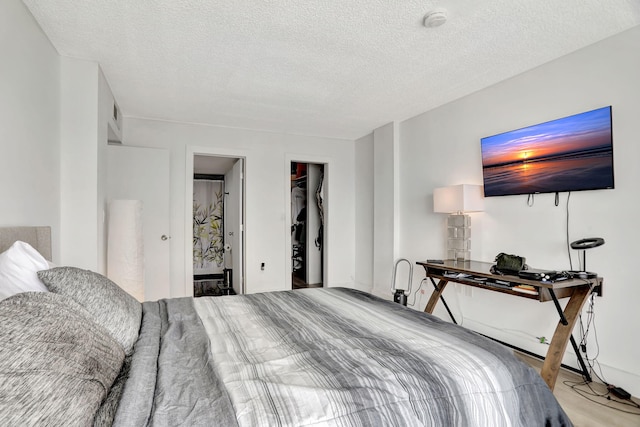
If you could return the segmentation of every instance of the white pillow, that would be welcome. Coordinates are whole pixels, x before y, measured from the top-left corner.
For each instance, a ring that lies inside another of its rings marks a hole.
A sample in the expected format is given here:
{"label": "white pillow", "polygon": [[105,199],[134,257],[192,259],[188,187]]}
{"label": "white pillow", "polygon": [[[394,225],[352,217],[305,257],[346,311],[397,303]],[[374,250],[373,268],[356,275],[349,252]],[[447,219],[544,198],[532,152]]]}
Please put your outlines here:
{"label": "white pillow", "polygon": [[7,298],[15,294],[23,292],[36,291],[47,292],[48,290],[37,276],[37,272],[41,270],[45,270],[49,268],[48,264],[45,258],[30,245],[21,241],[15,241],[11,247],[4,252],[0,254],[0,300]]}

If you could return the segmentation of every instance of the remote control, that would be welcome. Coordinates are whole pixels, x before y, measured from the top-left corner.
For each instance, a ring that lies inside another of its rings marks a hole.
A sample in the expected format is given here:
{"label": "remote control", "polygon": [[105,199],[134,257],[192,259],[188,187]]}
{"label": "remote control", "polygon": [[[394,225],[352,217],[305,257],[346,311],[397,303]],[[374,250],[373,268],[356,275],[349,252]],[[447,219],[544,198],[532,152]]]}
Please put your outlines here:
{"label": "remote control", "polygon": [[444,261],[439,259],[427,259],[426,263],[440,264],[444,264]]}

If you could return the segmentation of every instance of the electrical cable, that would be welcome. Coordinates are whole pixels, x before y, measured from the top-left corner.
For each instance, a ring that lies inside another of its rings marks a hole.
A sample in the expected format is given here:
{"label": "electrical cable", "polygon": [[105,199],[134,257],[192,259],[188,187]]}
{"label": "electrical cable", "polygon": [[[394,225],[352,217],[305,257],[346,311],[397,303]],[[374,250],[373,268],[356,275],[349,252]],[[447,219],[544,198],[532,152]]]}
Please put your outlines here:
{"label": "electrical cable", "polygon": [[[585,326],[582,320],[582,315],[580,315],[580,330],[581,338],[578,350],[584,353],[586,362],[589,367],[590,373],[600,381],[608,389],[614,387],[606,381],[602,372],[602,368],[597,360],[600,350],[595,321],[595,313],[594,309],[595,301],[595,296],[593,293],[590,298],[589,305],[587,312],[588,314]],[[583,376],[583,382],[579,382],[563,381],[563,383],[569,387],[579,395],[594,403],[622,412],[640,416],[640,412],[627,411],[596,400],[589,397],[589,396],[605,398],[610,402],[633,407],[640,409],[640,405],[634,401],[630,399],[628,403],[623,401],[611,398],[611,391],[609,390],[605,393],[600,393],[594,390],[590,383]],[[595,342],[596,354],[593,358],[589,358],[587,346],[587,338],[592,327]],[[590,392],[577,387],[583,385],[588,387]]]}
{"label": "electrical cable", "polygon": [[[419,285],[414,294],[413,295],[413,299],[411,303],[410,304],[407,300],[407,305],[413,307],[414,307],[416,302],[417,296],[422,287],[423,283],[429,279],[425,277],[421,280]],[[456,297],[456,305],[458,309],[458,313],[461,319],[459,325],[463,325],[464,321],[464,317],[457,296]]]}
{"label": "electrical cable", "polygon": [[[582,314],[580,314],[580,324],[581,340],[580,345],[586,346],[586,342],[587,336],[589,332],[590,327],[594,320],[595,316],[593,311],[595,302],[594,299],[595,295],[592,293],[589,298],[589,306],[587,312],[588,316],[587,317],[587,326],[585,330],[582,321]],[[599,346],[598,349],[599,352]]]}
{"label": "electrical cable", "polygon": [[414,307],[414,305],[415,305],[418,292],[421,290],[423,284],[427,278],[423,278],[421,281],[419,286],[417,290],[414,292],[413,301],[412,303],[407,303],[409,306]]}
{"label": "electrical cable", "polygon": [[[515,332],[527,337],[528,338],[534,338],[539,341],[541,337],[539,337],[535,336],[528,332],[519,329],[515,329],[499,327],[482,322],[475,320],[473,320],[474,323],[499,331]],[[544,342],[544,344],[548,344],[548,342]]]}
{"label": "electrical cable", "polygon": [[[600,352],[599,343],[595,334],[595,327],[594,298],[594,294],[591,294],[590,298],[589,307],[587,311],[588,315],[587,318],[586,329],[582,318],[582,314],[579,315],[580,335],[580,343],[577,350],[585,354],[585,359],[592,373],[605,384],[608,385],[608,383],[598,376],[594,369],[594,363],[596,363]],[[594,328],[594,336],[596,340],[596,356],[592,358],[589,358],[587,348],[587,338],[592,324]],[[584,378],[586,382],[588,378]]]}
{"label": "electrical cable", "polygon": [[559,206],[559,192],[556,192],[555,195],[554,204],[556,207]]}
{"label": "electrical cable", "polygon": [[530,208],[531,207],[534,205],[534,194],[532,193],[530,194],[528,194],[527,200],[527,204]]}
{"label": "electrical cable", "polygon": [[[590,373],[607,387],[613,387],[604,378],[600,364],[597,359],[600,353],[600,349],[595,321],[595,294],[591,293],[588,304],[586,326],[581,312],[579,318],[580,340],[578,346],[578,351],[582,352]],[[588,397],[587,394],[599,397],[606,397],[607,400],[621,404],[639,408],[640,410],[640,405],[632,400],[628,403],[617,400],[611,398],[609,390],[606,394],[600,394],[594,391],[583,373],[583,382],[570,385],[568,381],[562,382],[581,396],[595,403],[620,411],[636,415],[640,415],[640,413],[625,411],[597,401]],[[568,192],[566,203],[566,237],[567,253],[571,271],[573,271],[573,264],[571,255],[570,234],[570,200],[571,192]],[[587,339],[592,328],[595,345],[595,356],[590,358],[588,352]],[[578,385],[585,385],[590,389],[592,393],[577,388]],[[556,207],[558,200],[558,196],[556,192]],[[585,266],[578,265],[582,270]],[[586,279],[584,283],[589,283]],[[579,265],[581,262],[579,257]]]}
{"label": "electrical cable", "polygon": [[[600,393],[593,389],[589,383],[583,382],[563,381],[563,384],[570,388],[582,397],[592,402],[611,409],[621,412],[640,416],[640,412],[630,411],[615,407],[608,404],[589,397],[589,396],[605,398],[609,402],[640,409],[640,405],[632,400],[627,402],[611,398],[609,390],[607,393]],[[585,386],[589,388],[590,392],[577,387],[579,386]]]}
{"label": "electrical cable", "polygon": [[572,264],[571,251],[569,239],[569,221],[570,219],[569,204],[571,193],[572,192],[568,192],[566,203],[566,238],[567,252],[569,260],[570,266],[570,271],[574,270],[573,269]]}
{"label": "electrical cable", "polygon": [[[605,398],[610,402],[635,408],[640,409],[640,404],[631,399],[628,402],[617,399],[611,398],[611,390],[614,386],[609,383],[604,377],[600,363],[597,361],[600,351],[599,341],[597,335],[597,330],[595,320],[595,312],[594,308],[595,302],[595,293],[590,296],[589,306],[587,312],[588,314],[585,327],[582,320],[582,315],[580,315],[580,328],[581,338],[578,350],[584,353],[586,362],[589,367],[589,372],[601,382],[608,390],[605,394],[596,392],[589,382],[583,376],[583,382],[579,382],[563,381],[563,383],[569,387],[579,395],[592,402],[612,409],[621,412],[640,416],[640,412],[627,411],[596,400],[589,397],[590,396]],[[594,357],[590,358],[588,354],[587,339],[590,329],[593,329],[593,335],[595,342],[596,353]],[[587,386],[591,392],[578,388],[581,384]]]}

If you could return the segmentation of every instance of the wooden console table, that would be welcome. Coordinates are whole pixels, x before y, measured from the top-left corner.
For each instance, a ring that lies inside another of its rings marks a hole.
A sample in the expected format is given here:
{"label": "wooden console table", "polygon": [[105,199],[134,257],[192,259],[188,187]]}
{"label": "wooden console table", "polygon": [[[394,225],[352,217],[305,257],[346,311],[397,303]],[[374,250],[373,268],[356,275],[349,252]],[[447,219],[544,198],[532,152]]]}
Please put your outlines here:
{"label": "wooden console table", "polygon": [[[490,270],[492,263],[473,261],[459,262],[446,259],[443,263],[417,262],[417,264],[423,266],[427,276],[432,282],[435,289],[430,298],[424,311],[431,315],[439,299],[443,299],[442,294],[447,284],[453,282],[525,298],[536,300],[540,302],[553,301],[558,312],[560,318],[547,352],[541,372],[542,377],[552,391],[553,390],[568,342],[571,342],[586,379],[591,382],[590,375],[580,353],[572,334],[574,327],[582,308],[592,292],[602,295],[602,278],[598,277],[587,279],[576,278],[551,282],[547,282],[524,279],[517,276],[492,274]],[[527,292],[518,290],[517,285],[526,285],[533,286],[535,290]],[[560,306],[558,299],[570,298],[564,310]],[[454,322],[456,321],[447,307],[449,314]],[[437,285],[434,279],[438,279]]]}

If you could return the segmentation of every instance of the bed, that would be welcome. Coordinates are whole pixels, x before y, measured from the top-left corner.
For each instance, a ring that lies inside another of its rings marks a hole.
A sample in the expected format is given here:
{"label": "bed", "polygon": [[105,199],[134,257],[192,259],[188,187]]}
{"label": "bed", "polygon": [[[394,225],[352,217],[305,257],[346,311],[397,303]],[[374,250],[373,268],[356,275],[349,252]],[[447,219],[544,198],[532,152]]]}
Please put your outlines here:
{"label": "bed", "polygon": [[[0,342],[9,344],[0,346],[0,416],[3,425],[73,425],[160,426],[192,425],[249,426],[424,426],[571,426],[570,421],[538,373],[515,357],[509,349],[466,329],[357,290],[343,288],[309,289],[229,296],[168,299],[140,304],[104,276],[75,267],[50,267],[35,273],[48,290],[19,292],[0,301]],[[0,251],[8,246],[0,228]]]}

